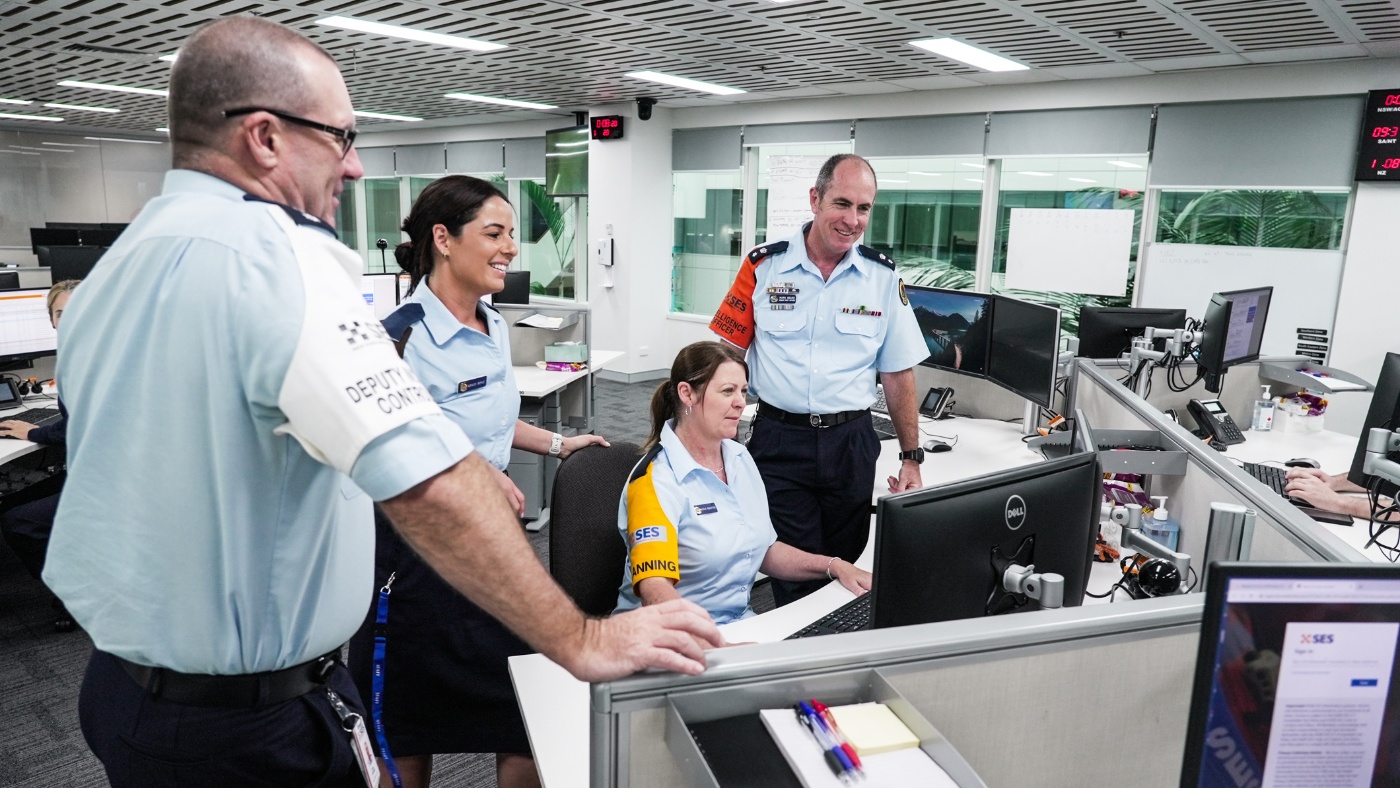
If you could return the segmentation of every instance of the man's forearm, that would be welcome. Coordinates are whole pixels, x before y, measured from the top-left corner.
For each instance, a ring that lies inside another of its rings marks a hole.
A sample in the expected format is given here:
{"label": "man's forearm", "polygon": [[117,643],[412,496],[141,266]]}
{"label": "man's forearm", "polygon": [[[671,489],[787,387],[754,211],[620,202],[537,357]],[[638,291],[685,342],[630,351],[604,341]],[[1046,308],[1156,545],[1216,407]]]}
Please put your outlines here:
{"label": "man's forearm", "polygon": [[906,451],[916,448],[920,445],[918,426],[918,419],[914,388],[914,374],[912,369],[880,374],[885,394],[887,409],[895,430],[900,449]]}
{"label": "man's forearm", "polygon": [[475,453],[451,468],[381,505],[404,538],[442,578],[534,647],[566,667],[585,637],[585,617],[540,564],[485,462]]}

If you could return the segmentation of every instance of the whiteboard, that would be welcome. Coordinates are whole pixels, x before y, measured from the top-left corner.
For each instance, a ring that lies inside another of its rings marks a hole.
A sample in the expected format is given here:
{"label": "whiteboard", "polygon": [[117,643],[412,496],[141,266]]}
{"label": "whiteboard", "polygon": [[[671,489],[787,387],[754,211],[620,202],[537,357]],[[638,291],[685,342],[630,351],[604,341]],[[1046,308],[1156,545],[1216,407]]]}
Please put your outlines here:
{"label": "whiteboard", "polygon": [[1131,252],[1134,210],[1012,208],[1009,227],[1005,286],[1010,289],[1070,292],[1111,296],[1125,296]]}
{"label": "whiteboard", "polygon": [[1261,348],[1261,355],[1297,355],[1299,329],[1324,331],[1330,339],[1341,281],[1343,253],[1338,251],[1154,243],[1148,247],[1139,303],[1142,307],[1185,308],[1190,317],[1201,319],[1213,293],[1273,285],[1274,289]]}
{"label": "whiteboard", "polygon": [[794,234],[807,222],[813,219],[809,193],[814,186],[822,165],[827,159],[828,155],[772,155],[769,159],[766,238],[771,241],[783,239]]}

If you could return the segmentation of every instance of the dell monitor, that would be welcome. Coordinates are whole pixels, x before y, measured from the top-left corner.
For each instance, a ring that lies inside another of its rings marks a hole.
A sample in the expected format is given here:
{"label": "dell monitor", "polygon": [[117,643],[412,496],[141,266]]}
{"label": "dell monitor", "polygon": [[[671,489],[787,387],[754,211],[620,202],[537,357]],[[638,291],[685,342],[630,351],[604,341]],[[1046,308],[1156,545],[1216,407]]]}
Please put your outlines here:
{"label": "dell monitor", "polygon": [[1179,785],[1183,788],[1239,788],[1243,786],[1400,786],[1400,676],[1395,669],[1400,618],[1400,568],[1370,564],[1316,563],[1301,564],[1223,563],[1213,565],[1208,577]]}
{"label": "dell monitor", "polygon": [[871,621],[874,629],[1039,609],[1037,601],[1003,591],[1003,575],[1008,564],[1033,565],[1038,573],[1054,572],[1065,577],[1064,605],[1076,606],[1082,603],[1099,525],[1102,476],[1096,452],[1084,452],[951,484],[880,498],[877,508],[874,586],[871,592]]}
{"label": "dell monitor", "polygon": [[[1373,393],[1370,405],[1359,438],[1354,457],[1347,476],[1348,480],[1360,486],[1368,488],[1374,479],[1362,471],[1365,456],[1368,436],[1371,429],[1378,428],[1392,429],[1400,428],[1400,354],[1392,352],[1386,354]],[[1383,480],[1379,486],[1382,494],[1395,497],[1396,486]]]}
{"label": "dell monitor", "polygon": [[[1187,315],[1185,309],[1128,308],[1091,306],[1084,306],[1079,311],[1078,349],[1077,355],[1084,358],[1101,359],[1117,359],[1131,350],[1132,339],[1141,337],[1147,328],[1184,329]],[[1158,339],[1155,344],[1157,350],[1165,350],[1165,339]]]}
{"label": "dell monitor", "polygon": [[47,307],[48,288],[11,290],[0,292],[0,368],[16,368],[36,358],[55,355],[57,344],[57,333],[50,322]]}
{"label": "dell monitor", "polygon": [[51,281],[55,283],[67,280],[81,280],[86,278],[106,251],[106,247],[85,246],[49,247],[48,262],[51,274]]}
{"label": "dell monitor", "polygon": [[382,321],[394,311],[398,303],[398,278],[396,274],[364,274],[361,278],[361,294],[365,301],[371,308],[376,318]]}
{"label": "dell monitor", "polygon": [[1214,294],[1206,311],[1197,363],[1205,380],[1205,388],[1212,393],[1220,393],[1223,374],[1232,366],[1259,358],[1273,287],[1265,287]]}
{"label": "dell monitor", "polygon": [[927,345],[930,355],[921,365],[978,377],[985,377],[991,319],[991,296],[974,292],[915,286],[907,286],[905,291]]}
{"label": "dell monitor", "polygon": [[987,369],[988,379],[1044,408],[1051,408],[1058,369],[1060,314],[1058,308],[997,295],[993,307]]}

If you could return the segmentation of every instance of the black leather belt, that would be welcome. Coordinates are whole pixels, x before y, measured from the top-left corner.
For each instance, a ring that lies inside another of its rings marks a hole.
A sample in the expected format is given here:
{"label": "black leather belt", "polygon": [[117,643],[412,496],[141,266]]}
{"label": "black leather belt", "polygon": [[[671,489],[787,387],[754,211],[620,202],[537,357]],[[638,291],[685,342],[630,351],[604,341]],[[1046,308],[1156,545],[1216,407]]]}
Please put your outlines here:
{"label": "black leather belt", "polygon": [[128,675],[154,697],[182,705],[225,708],[250,708],[280,703],[303,695],[326,683],[340,657],[338,649],[313,660],[280,670],[240,675],[207,675],[182,673],[167,669],[144,666],[114,656]]}
{"label": "black leather belt", "polygon": [[807,414],[791,413],[759,401],[757,414],[761,417],[777,420],[785,424],[818,428],[827,428],[834,427],[868,414],[869,410],[849,411],[831,414]]}

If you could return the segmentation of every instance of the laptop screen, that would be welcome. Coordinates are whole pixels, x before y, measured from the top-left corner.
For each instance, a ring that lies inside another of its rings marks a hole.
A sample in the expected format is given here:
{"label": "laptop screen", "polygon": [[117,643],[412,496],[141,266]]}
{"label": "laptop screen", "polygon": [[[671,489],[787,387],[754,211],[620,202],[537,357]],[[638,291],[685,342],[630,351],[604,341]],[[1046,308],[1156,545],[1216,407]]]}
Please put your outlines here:
{"label": "laptop screen", "polygon": [[1400,695],[1395,664],[1400,621],[1400,567],[1370,565],[1316,564],[1299,565],[1223,564],[1212,570],[1205,610],[1181,785],[1205,788],[1289,788],[1311,786],[1350,788],[1400,784]]}

